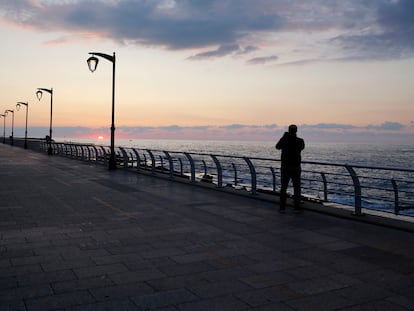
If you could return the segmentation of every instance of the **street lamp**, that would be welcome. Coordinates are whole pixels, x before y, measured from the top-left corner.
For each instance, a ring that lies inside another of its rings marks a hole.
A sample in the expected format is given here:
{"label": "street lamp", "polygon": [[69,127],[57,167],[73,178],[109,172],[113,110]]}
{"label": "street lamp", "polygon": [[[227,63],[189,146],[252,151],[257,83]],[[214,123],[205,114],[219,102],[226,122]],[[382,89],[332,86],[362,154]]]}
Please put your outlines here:
{"label": "street lamp", "polygon": [[14,145],[14,133],[13,135],[14,127],[14,110],[7,109],[5,112],[5,116],[6,114],[7,116],[8,112],[12,113],[12,124],[11,139],[10,144],[13,145]]}
{"label": "street lamp", "polygon": [[101,57],[111,62],[113,66],[112,87],[112,109],[111,132],[111,141],[110,150],[111,152],[109,160],[109,165],[108,169],[111,170],[116,169],[116,165],[114,145],[115,137],[115,126],[114,122],[115,108],[115,62],[116,64],[115,51],[112,56],[107,54],[96,52],[90,52],[91,57],[88,58],[87,63],[90,71],[93,72],[97,69],[97,67],[99,60],[96,56]]}
{"label": "street lamp", "polygon": [[4,122],[4,126],[3,139],[3,144],[5,144],[5,128],[6,118],[6,114],[0,114],[0,117],[3,117]]}
{"label": "street lamp", "polygon": [[36,95],[39,101],[41,100],[44,91],[50,94],[50,99],[51,97],[50,104],[50,121],[49,138],[47,139],[48,147],[48,155],[53,155],[52,142],[52,125],[53,105],[53,89],[39,88],[38,88],[36,92]]}
{"label": "street lamp", "polygon": [[27,133],[28,117],[28,101],[27,103],[21,102],[17,102],[16,107],[17,111],[19,111],[21,106],[22,105],[26,106],[26,115],[25,132],[25,136],[24,149],[27,149]]}

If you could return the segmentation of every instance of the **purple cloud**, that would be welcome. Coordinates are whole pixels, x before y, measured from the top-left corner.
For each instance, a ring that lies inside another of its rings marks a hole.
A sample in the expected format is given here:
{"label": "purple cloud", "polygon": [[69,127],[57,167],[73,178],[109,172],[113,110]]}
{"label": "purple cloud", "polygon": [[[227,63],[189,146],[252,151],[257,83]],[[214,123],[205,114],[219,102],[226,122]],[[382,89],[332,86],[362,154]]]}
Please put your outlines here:
{"label": "purple cloud", "polygon": [[[311,57],[298,56],[293,62],[297,64],[306,63],[307,58],[315,61],[388,60],[414,57],[414,1],[410,0],[387,1],[333,0],[328,1],[322,0],[307,1],[301,0],[207,0],[201,1],[179,0],[134,0],[112,1],[103,0],[73,1],[59,0],[53,1],[3,0],[0,4],[0,18],[8,22],[45,32],[63,32],[67,39],[86,34],[95,34],[124,44],[143,45],[151,47],[175,50],[201,50],[188,59],[212,59],[229,55],[238,55],[249,54],[276,44],[264,38],[278,38],[279,35],[306,36],[311,39],[315,37],[306,47],[310,52]],[[265,57],[251,57],[248,64],[262,64],[276,60],[276,55]],[[293,41],[290,52],[285,52],[290,55],[305,45],[301,40]],[[321,50],[329,50],[332,52],[320,54]]]}

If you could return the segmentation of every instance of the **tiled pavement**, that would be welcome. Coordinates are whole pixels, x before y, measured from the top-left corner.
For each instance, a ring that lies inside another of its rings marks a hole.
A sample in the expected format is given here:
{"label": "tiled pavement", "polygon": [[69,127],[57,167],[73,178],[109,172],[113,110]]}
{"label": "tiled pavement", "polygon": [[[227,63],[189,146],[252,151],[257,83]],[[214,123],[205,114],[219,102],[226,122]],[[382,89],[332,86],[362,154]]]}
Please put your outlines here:
{"label": "tiled pavement", "polygon": [[281,215],[274,204],[121,170],[109,171],[104,167],[55,156],[50,156],[0,144],[0,310],[249,310],[414,310],[414,233],[368,224],[307,211],[298,215],[291,212]]}

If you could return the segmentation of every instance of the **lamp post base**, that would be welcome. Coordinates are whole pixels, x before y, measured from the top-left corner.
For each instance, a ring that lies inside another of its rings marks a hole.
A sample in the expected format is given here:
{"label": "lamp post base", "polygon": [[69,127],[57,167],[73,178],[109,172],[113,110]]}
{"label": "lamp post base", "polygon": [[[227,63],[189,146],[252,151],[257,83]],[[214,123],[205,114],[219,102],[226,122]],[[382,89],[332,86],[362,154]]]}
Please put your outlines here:
{"label": "lamp post base", "polygon": [[115,158],[111,156],[109,160],[108,170],[114,170],[118,167],[116,167],[116,163]]}

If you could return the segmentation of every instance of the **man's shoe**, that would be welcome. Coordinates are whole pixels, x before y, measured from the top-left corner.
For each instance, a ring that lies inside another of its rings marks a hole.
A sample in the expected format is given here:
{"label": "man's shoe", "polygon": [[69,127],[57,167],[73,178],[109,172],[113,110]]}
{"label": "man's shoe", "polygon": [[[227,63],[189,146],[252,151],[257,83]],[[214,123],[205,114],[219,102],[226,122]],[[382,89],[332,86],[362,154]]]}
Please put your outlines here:
{"label": "man's shoe", "polygon": [[285,208],[280,208],[279,211],[280,212],[278,213],[285,214],[286,210],[285,212]]}

